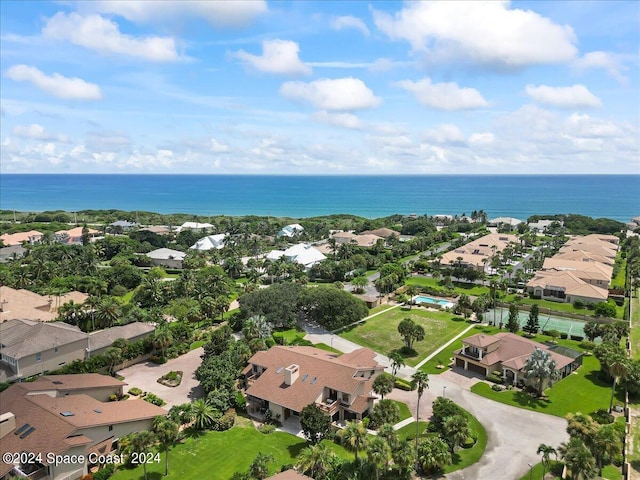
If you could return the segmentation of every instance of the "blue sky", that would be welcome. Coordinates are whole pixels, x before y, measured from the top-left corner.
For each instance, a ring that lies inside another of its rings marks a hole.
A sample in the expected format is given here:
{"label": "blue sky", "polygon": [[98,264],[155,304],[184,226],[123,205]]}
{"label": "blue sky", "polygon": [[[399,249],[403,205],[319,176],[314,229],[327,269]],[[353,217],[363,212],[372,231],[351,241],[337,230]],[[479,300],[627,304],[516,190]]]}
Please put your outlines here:
{"label": "blue sky", "polygon": [[2,173],[186,173],[295,174],[640,173],[639,2],[508,2],[454,1],[432,2],[290,2],[90,1],[30,2],[1,1],[0,143]]}

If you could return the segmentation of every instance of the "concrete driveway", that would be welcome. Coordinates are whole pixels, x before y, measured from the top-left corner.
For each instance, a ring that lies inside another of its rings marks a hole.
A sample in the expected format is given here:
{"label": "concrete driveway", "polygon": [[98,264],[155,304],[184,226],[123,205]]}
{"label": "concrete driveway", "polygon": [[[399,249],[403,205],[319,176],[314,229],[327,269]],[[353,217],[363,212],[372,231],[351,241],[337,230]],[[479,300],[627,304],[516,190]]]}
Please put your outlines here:
{"label": "concrete driveway", "polygon": [[[127,389],[137,387],[144,391],[151,392],[163,399],[167,404],[164,408],[168,409],[175,405],[190,402],[202,396],[202,392],[198,381],[195,377],[195,370],[200,366],[203,353],[203,348],[197,348],[175,359],[171,359],[167,363],[160,365],[150,362],[137,364],[117,372],[124,377],[124,382],[128,384]],[[176,387],[168,387],[157,382],[160,377],[171,371],[183,371],[182,383]]]}
{"label": "concrete driveway", "polygon": [[[420,403],[420,420],[427,420],[431,417],[433,400],[438,396],[445,395],[474,415],[487,431],[488,440],[485,452],[479,462],[465,469],[445,475],[448,480],[510,480],[519,478],[529,471],[528,464],[536,464],[541,460],[535,453],[541,442],[556,447],[570,438],[566,432],[567,421],[562,418],[517,408],[490,400],[472,393],[469,389],[478,379],[449,371],[439,375],[429,375],[429,389],[424,393]],[[327,344],[333,341],[333,346],[346,353],[362,347],[336,335],[315,330],[313,334],[308,334],[305,338],[315,343],[321,342]],[[417,401],[417,393],[395,389],[388,397],[407,403],[414,417]],[[409,379],[416,370],[410,367],[403,367],[398,373],[398,377]],[[387,357],[377,354],[376,360],[387,367],[390,363]]]}

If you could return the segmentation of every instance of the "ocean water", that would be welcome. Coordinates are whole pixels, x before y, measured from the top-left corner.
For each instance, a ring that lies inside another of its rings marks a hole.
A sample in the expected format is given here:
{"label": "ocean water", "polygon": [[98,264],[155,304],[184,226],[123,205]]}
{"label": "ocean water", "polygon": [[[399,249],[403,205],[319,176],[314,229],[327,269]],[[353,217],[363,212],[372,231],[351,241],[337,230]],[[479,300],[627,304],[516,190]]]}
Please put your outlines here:
{"label": "ocean water", "polygon": [[627,221],[640,214],[640,175],[440,176],[268,176],[216,175],[69,175],[0,175],[0,209],[27,211],[101,209],[142,210],[163,213],[191,213],[201,215],[265,215],[299,217],[346,213],[372,218],[395,214],[469,214],[474,210],[485,210],[490,217],[511,216],[524,219],[533,214],[572,213]]}

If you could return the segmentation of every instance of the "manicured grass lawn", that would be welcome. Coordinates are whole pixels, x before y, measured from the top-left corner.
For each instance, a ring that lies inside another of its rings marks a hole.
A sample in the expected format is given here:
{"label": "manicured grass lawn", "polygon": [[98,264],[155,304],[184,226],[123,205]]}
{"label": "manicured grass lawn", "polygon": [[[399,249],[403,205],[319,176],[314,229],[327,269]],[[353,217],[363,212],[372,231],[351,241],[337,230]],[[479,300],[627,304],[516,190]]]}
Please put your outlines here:
{"label": "manicured grass lawn", "polygon": [[390,400],[394,403],[399,407],[400,411],[400,421],[404,420],[411,417],[412,415],[408,407],[405,403],[394,400]]}
{"label": "manicured grass lawn", "polygon": [[[545,391],[547,398],[538,399],[525,393],[514,390],[508,390],[500,392],[493,391],[489,385],[483,382],[478,383],[471,388],[472,392],[490,399],[518,407],[562,417],[571,412],[580,412],[589,414],[601,408],[608,408],[611,390],[611,385],[603,382],[598,378],[598,374],[600,366],[598,360],[592,356],[584,356],[583,365],[574,373],[558,382]],[[617,400],[623,402],[623,391],[617,391]]]}
{"label": "manicured grass lawn", "polygon": [[[169,459],[169,476],[164,478],[164,452],[160,463],[147,464],[148,480],[210,478],[228,479],[236,472],[246,471],[258,452],[274,455],[275,461],[270,464],[270,474],[277,472],[283,464],[295,464],[295,459],[307,444],[304,440],[283,432],[276,432],[266,435],[259,432],[251,425],[246,426],[237,426],[225,432],[207,432],[197,438],[187,438],[184,443],[171,448]],[[142,465],[132,469],[121,468],[111,478],[115,480],[140,480],[144,479]]]}
{"label": "manicured grass lawn", "polygon": [[[399,438],[404,441],[415,440],[416,428],[416,422],[413,422],[397,430]],[[419,421],[419,434],[422,436],[429,424],[429,422]]]}
{"label": "manicured grass lawn", "polygon": [[402,338],[397,330],[398,324],[405,318],[410,318],[425,328],[425,340],[415,343],[416,356],[405,357],[405,363],[411,366],[415,365],[422,359],[465,329],[469,324],[460,317],[455,317],[451,313],[427,311],[421,308],[414,308],[410,310],[401,308],[396,308],[368,320],[364,324],[360,324],[340,333],[342,337],[386,355],[394,350],[400,350],[404,345]]}
{"label": "manicured grass lawn", "polygon": [[[488,287],[480,285],[457,282],[453,282],[455,294],[464,294],[478,296],[484,293],[490,294],[490,288]],[[444,286],[440,284],[440,280],[429,277],[410,277],[405,282],[406,285],[412,285],[420,287],[426,287],[444,290]]]}
{"label": "manicured grass lawn", "polygon": [[369,315],[372,315],[379,312],[387,310],[395,306],[392,304],[383,304],[369,310]]}
{"label": "manicured grass lawn", "polygon": [[620,265],[616,275],[611,281],[610,287],[617,286],[625,286],[625,279],[627,260],[622,258],[619,251],[616,260],[616,266]]}
{"label": "manicured grass lawn", "polygon": [[608,464],[603,468],[602,477],[609,480],[622,480],[623,477],[620,468],[619,468],[612,464]]}
{"label": "manicured grass lawn", "polygon": [[124,296],[116,297],[120,302],[120,303],[124,305],[128,304],[131,300],[135,291],[135,289],[126,293]]}
{"label": "manicured grass lawn", "polygon": [[291,344],[294,341],[299,338],[301,339],[305,336],[305,332],[296,330],[297,329],[293,328],[292,329],[274,332],[272,336],[276,339],[277,343],[280,343],[280,339],[284,339],[284,344],[287,345]]}
{"label": "manicured grass lawn", "polygon": [[190,346],[190,350],[193,350],[203,346],[205,342],[206,341],[200,340],[196,341],[194,341]]}
{"label": "manicured grass lawn", "polygon": [[[484,333],[490,335],[497,333],[501,330],[497,327],[477,325],[476,326],[463,335],[461,338],[455,341],[436,356],[424,364],[420,369],[430,374],[439,374],[449,369],[450,360],[453,355],[454,350],[462,348],[462,339],[479,333]],[[442,363],[445,367],[442,369],[438,369],[437,366]],[[466,322],[464,325],[467,326]]]}

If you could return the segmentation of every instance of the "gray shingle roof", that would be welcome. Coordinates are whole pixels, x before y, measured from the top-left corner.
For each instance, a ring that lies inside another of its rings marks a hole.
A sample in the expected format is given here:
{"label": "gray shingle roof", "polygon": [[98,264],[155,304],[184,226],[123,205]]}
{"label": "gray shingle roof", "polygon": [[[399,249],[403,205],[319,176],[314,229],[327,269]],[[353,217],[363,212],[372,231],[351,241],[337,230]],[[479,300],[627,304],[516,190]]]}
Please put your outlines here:
{"label": "gray shingle roof", "polygon": [[60,322],[52,322],[46,323],[15,319],[0,324],[0,338],[3,346],[0,351],[11,358],[18,359],[40,352],[88,338],[87,334],[83,332],[77,327]]}
{"label": "gray shingle roof", "polygon": [[126,340],[136,339],[138,337],[152,333],[155,329],[154,325],[138,322],[134,322],[126,325],[113,327],[90,334],[90,351],[95,351],[111,345],[116,339],[122,338]]}

